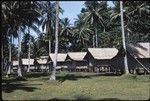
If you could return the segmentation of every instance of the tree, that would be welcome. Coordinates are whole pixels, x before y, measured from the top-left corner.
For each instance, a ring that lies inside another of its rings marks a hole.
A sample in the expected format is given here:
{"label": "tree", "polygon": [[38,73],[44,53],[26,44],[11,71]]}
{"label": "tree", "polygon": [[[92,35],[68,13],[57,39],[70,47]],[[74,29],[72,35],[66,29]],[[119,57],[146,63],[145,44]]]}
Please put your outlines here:
{"label": "tree", "polygon": [[129,74],[128,65],[127,59],[127,55],[126,46],[125,39],[124,26],[123,13],[122,1],[120,1],[120,8],[121,14],[120,12],[121,16],[121,20],[122,34],[122,38],[123,44],[123,48],[125,52],[124,63],[125,70],[125,74]]}
{"label": "tree", "polygon": [[[91,24],[94,30],[95,36],[95,44],[97,48],[98,46],[97,31],[98,23],[99,23],[103,26],[104,26],[103,21],[103,20],[102,16],[98,13],[101,8],[98,8],[99,3],[96,1],[87,1],[86,0],[85,5],[87,8],[86,12],[85,10],[85,15],[84,19],[85,23],[88,22]],[[93,42],[93,47],[95,47],[94,44]],[[93,41],[94,39],[94,34],[93,36]]]}
{"label": "tree", "polygon": [[54,8],[55,4],[53,3],[50,2],[52,1],[47,1],[43,2],[43,11],[42,9],[43,16],[41,20],[42,22],[42,28],[43,32],[46,27],[46,37],[47,35],[46,39],[47,37],[46,42],[48,40],[49,44],[48,47],[49,47],[48,50],[49,48],[48,54],[52,53],[51,52],[51,44],[52,34],[54,29],[53,28],[54,24],[55,12],[54,14],[55,10]]}
{"label": "tree", "polygon": [[57,63],[57,59],[58,49],[58,36],[59,22],[59,1],[56,1],[56,21],[55,34],[55,56],[53,66],[53,70],[51,75],[49,79],[50,80],[56,80],[56,75],[55,77]]}
{"label": "tree", "polygon": [[[46,28],[45,41],[48,42],[48,54],[50,54],[52,50],[52,43],[54,31],[55,29],[54,30],[55,26],[55,18],[56,16],[55,15],[56,9],[54,9],[56,5],[57,4],[50,2],[52,1],[43,1],[42,4],[42,11],[43,17],[42,15],[41,20],[42,24],[41,22],[43,32]],[[59,12],[62,13],[63,13],[63,11],[59,6]]]}
{"label": "tree", "polygon": [[73,35],[74,33],[71,26],[70,25],[70,20],[67,18],[62,18],[64,19],[60,19],[60,25],[62,26],[59,27],[60,31],[60,36],[62,36],[58,38],[60,38],[59,41],[60,45],[59,46],[59,52],[66,52],[70,51],[70,47],[72,43],[71,44],[71,40],[73,40]]}
{"label": "tree", "polygon": [[[81,12],[81,15],[78,15],[78,18],[76,22],[75,22],[74,37],[76,41],[77,42],[73,44],[78,46],[75,46],[76,49],[80,48],[79,49],[78,51],[82,50],[86,51],[84,50],[87,50],[88,47],[92,47],[90,40],[89,42],[90,38],[91,37],[92,37],[94,33],[93,32],[93,31],[90,26],[90,25],[85,23],[83,19],[84,15],[83,16]],[[94,41],[93,43],[95,43]]]}
{"label": "tree", "polygon": [[[38,17],[34,15],[36,15],[40,16],[38,12],[34,9],[38,6],[35,6],[39,3],[31,1],[24,2],[22,1],[23,2],[13,1],[5,1],[7,2],[3,2],[3,17],[2,17],[4,20],[6,24],[5,23],[6,31],[4,32],[11,34],[9,35],[14,35],[18,36],[18,42],[22,42],[20,40],[20,35],[21,31],[24,32],[27,24],[30,17],[36,17]],[[22,77],[20,63],[21,65],[20,51],[21,53],[21,43],[19,43],[18,56],[19,65],[18,66],[18,77]],[[31,27],[35,29],[35,26]],[[36,20],[34,18],[32,19]]]}

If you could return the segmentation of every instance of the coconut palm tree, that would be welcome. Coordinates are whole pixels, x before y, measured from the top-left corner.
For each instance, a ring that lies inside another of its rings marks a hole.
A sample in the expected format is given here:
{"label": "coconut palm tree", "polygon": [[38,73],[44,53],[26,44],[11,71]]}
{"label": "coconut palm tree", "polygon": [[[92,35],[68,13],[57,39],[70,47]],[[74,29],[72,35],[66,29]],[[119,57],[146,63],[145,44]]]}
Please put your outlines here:
{"label": "coconut palm tree", "polygon": [[71,25],[70,22],[71,21],[67,18],[62,18],[64,19],[60,19],[60,28],[59,26],[60,33],[60,37],[61,35],[59,42],[60,43],[59,48],[60,50],[58,51],[63,52],[68,52],[70,47],[69,45],[71,44],[71,41],[74,33],[70,25]]}
{"label": "coconut palm tree", "polygon": [[[37,6],[34,5],[36,4],[38,4],[32,1],[23,2],[22,0],[22,2],[14,1],[5,1],[7,2],[3,2],[3,9],[4,7],[3,17],[5,17],[6,18],[7,26],[9,26],[7,30],[8,33],[9,31],[9,33],[14,35],[15,32],[15,35],[18,35],[18,41],[19,45],[18,49],[19,47],[18,52],[18,59],[19,63],[18,68],[18,77],[22,77],[20,65],[21,64],[20,59],[21,61],[20,57],[21,47],[21,39],[20,41],[21,36],[20,38],[21,31],[24,32],[27,24],[27,22],[29,18],[32,14],[32,18],[33,16],[34,18],[33,13],[34,15],[39,13],[34,9],[32,8]],[[6,13],[5,7],[8,11]],[[35,26],[32,27],[35,29]]]}
{"label": "coconut palm tree", "polygon": [[58,36],[59,22],[59,1],[56,1],[56,20],[55,33],[55,56],[53,66],[53,70],[51,75],[49,79],[50,80],[56,80],[56,75],[55,77],[57,63],[57,59],[58,49]]}
{"label": "coconut palm tree", "polygon": [[55,4],[53,3],[50,2],[52,1],[46,1],[42,3],[42,5],[43,9],[42,7],[43,11],[42,9],[43,16],[41,20],[42,24],[42,30],[44,31],[46,27],[46,35],[47,37],[46,42],[48,39],[49,44],[49,48],[47,49],[49,49],[48,54],[52,53],[51,52],[51,44],[52,36],[51,38],[54,28],[53,30],[54,25],[55,13],[55,9],[54,8]]}
{"label": "coconut palm tree", "polygon": [[124,63],[125,70],[125,74],[129,74],[128,64],[127,60],[127,56],[126,52],[127,54],[126,49],[125,37],[124,26],[123,14],[123,10],[122,1],[120,1],[120,8],[121,14],[120,12],[121,16],[121,20],[122,34],[122,38],[123,44],[123,48],[125,52]]}
{"label": "coconut palm tree", "polygon": [[95,36],[94,36],[93,34],[93,40],[94,38],[95,37],[95,44],[97,48],[98,46],[97,32],[97,28],[99,23],[103,26],[104,26],[103,21],[103,20],[102,16],[98,13],[101,8],[98,7],[99,3],[96,1],[87,1],[86,0],[85,5],[87,9],[85,12],[85,14],[84,21],[90,23],[92,26],[94,30]]}

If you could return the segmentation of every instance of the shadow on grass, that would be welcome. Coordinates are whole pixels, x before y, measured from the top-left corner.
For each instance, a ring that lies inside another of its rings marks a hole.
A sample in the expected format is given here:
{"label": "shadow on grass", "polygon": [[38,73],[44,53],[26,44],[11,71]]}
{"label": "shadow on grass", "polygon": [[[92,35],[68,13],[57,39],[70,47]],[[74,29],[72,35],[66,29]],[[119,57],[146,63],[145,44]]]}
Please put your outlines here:
{"label": "shadow on grass", "polygon": [[87,96],[87,98],[83,97],[84,98],[77,98],[73,100],[63,99],[58,99],[56,98],[47,100],[50,101],[124,101],[117,98],[104,98],[96,100],[92,100],[90,97],[90,100]]}
{"label": "shadow on grass", "polygon": [[77,80],[81,78],[88,78],[89,80],[90,76],[85,76],[72,74],[68,74],[64,76],[57,76],[57,80],[61,82],[64,82],[66,80]]}
{"label": "shadow on grass", "polygon": [[28,73],[24,76],[27,78],[40,78],[38,77],[48,76],[50,74],[46,73],[42,73],[36,72],[38,73],[34,72],[36,73]]}
{"label": "shadow on grass", "polygon": [[14,78],[2,78],[2,83],[10,84],[11,83],[16,82],[14,83],[22,81],[27,81],[27,79],[23,78],[16,78],[12,77]]}
{"label": "shadow on grass", "polygon": [[42,85],[40,84],[30,84],[30,85],[26,83],[3,83],[2,86],[2,91],[6,93],[10,93],[16,90],[23,90],[28,92],[32,92],[37,89],[39,88],[33,87],[29,87],[32,85]]}
{"label": "shadow on grass", "polygon": [[97,76],[108,76],[112,77],[117,76],[121,76],[123,74],[116,74],[112,72],[110,73],[92,73],[88,75],[92,77]]}
{"label": "shadow on grass", "polygon": [[[93,78],[91,77],[104,76],[108,76],[112,77],[117,76],[121,76],[119,75],[118,75],[110,73],[82,73],[78,74],[74,73],[68,73],[70,74],[62,75],[56,75],[56,79],[60,82],[62,83],[63,82],[67,80],[70,80],[75,81],[82,78],[89,79]],[[48,80],[49,79],[47,76],[46,78],[42,78],[42,80]]]}

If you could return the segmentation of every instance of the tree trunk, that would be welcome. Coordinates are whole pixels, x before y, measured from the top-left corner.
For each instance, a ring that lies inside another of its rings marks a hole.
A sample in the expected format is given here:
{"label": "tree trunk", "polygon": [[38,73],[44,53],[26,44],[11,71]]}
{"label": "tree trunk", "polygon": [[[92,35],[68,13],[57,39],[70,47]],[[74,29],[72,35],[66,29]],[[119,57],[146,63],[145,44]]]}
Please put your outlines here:
{"label": "tree trunk", "polygon": [[[4,70],[3,42],[1,42],[2,43],[1,45],[1,71],[2,73],[1,74],[3,74],[3,70]],[[3,38],[3,37],[2,37]],[[2,40],[3,40],[3,39]]]}
{"label": "tree trunk", "polygon": [[49,38],[49,56],[51,52],[51,40]]}
{"label": "tree trunk", "polygon": [[11,68],[11,44],[12,38],[10,34],[9,41],[9,55],[8,68],[6,77],[8,77],[9,74],[10,76]]}
{"label": "tree trunk", "polygon": [[50,80],[56,80],[56,75],[55,77],[57,63],[57,59],[58,49],[58,34],[59,24],[58,26],[59,22],[59,1],[56,1],[56,25],[55,30],[56,28],[55,33],[55,56],[53,66],[53,70],[51,75],[49,79]]}
{"label": "tree trunk", "polygon": [[94,38],[95,40],[94,36],[95,36],[93,33],[93,49],[95,46],[95,41]]}
{"label": "tree trunk", "polygon": [[31,36],[29,40],[29,44],[28,57],[28,68],[27,72],[30,72],[30,55],[31,45],[30,47],[31,41]]}
{"label": "tree trunk", "polygon": [[104,28],[103,32],[105,33],[106,32],[105,25]]}
{"label": "tree trunk", "polygon": [[125,74],[129,74],[128,66],[127,57],[127,53],[126,49],[125,38],[124,28],[124,24],[123,20],[124,22],[123,17],[123,12],[122,1],[120,1],[120,5],[121,17],[121,22],[122,32],[122,36],[123,46],[125,53],[124,62],[125,70]]}
{"label": "tree trunk", "polygon": [[[49,38],[49,52],[48,56],[50,56],[51,50],[51,40]],[[49,65],[48,72],[50,72],[51,64],[51,62]]]}
{"label": "tree trunk", "polygon": [[21,68],[21,56],[20,58],[21,50],[21,31],[19,27],[18,38],[18,63],[19,61],[18,68],[18,72],[17,70],[18,74],[18,77],[22,77]]}
{"label": "tree trunk", "polygon": [[30,32],[30,28],[28,27],[29,40],[29,44],[28,57],[28,67],[27,72],[30,72],[30,47],[31,41]]}
{"label": "tree trunk", "polygon": [[97,24],[95,22],[95,35],[96,41],[95,39],[96,47],[97,49],[98,46],[98,42],[97,29]]}

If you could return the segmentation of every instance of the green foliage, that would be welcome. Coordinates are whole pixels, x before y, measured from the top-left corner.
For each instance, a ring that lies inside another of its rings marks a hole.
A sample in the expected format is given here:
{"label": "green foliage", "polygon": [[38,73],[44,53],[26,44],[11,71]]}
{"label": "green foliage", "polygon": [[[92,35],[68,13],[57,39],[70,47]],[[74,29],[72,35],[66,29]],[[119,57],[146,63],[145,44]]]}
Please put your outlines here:
{"label": "green foliage", "polygon": [[[59,52],[78,51],[86,51],[88,47],[93,47],[93,42],[95,42],[95,36],[97,32],[98,47],[114,47],[119,48],[122,44],[121,32],[120,13],[120,8],[119,1],[113,1],[115,7],[108,7],[107,1],[85,1],[85,6],[81,11],[73,26],[70,26],[69,19],[67,18],[60,19],[59,30]],[[18,37],[18,28],[21,27],[22,33],[26,33],[25,29],[31,28],[38,34],[38,38],[33,43],[31,46],[32,56],[34,57],[42,55],[48,55],[48,40],[52,41],[51,42],[51,49],[54,53],[54,46],[55,40],[54,36],[55,26],[55,6],[56,4],[50,1],[41,1],[43,2],[35,1],[24,1],[20,2],[16,1],[6,1],[2,3],[2,39],[5,44],[4,49],[4,57],[8,57],[8,39],[11,34],[14,37]],[[126,38],[127,42],[131,43],[142,42],[150,42],[150,18],[149,14],[150,10],[149,2],[147,1],[141,2],[143,1],[123,1],[124,12],[124,16],[125,30]],[[28,40],[23,40],[22,44],[23,46],[22,53],[27,53],[28,45],[27,46]],[[46,27],[46,33],[40,33],[38,26],[42,26],[43,32]],[[63,8],[59,7],[60,13],[63,13]],[[94,40],[92,39],[94,35]],[[26,39],[28,38],[23,38]]]}

